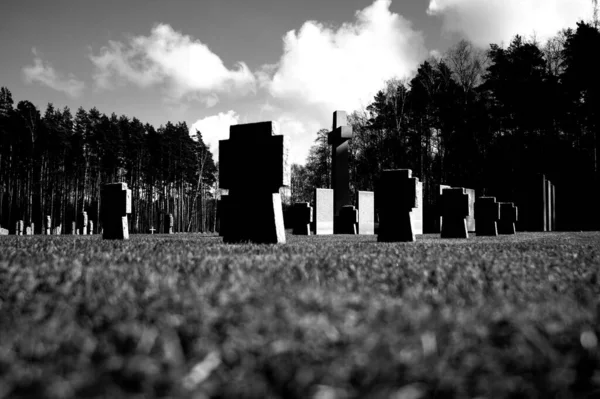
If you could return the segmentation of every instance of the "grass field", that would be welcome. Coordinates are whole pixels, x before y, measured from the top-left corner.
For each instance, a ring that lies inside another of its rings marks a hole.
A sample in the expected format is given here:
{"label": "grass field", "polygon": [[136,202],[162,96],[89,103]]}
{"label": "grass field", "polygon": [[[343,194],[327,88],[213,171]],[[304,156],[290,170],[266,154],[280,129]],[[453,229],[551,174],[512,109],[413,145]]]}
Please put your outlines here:
{"label": "grass field", "polygon": [[441,240],[436,236],[418,236],[416,244],[377,244],[375,236],[289,237],[287,245],[224,245],[219,237],[194,234],[132,236],[128,242],[104,241],[98,236],[26,237],[0,236],[0,398],[170,397],[175,398],[351,398],[360,397],[406,399],[434,398],[600,398],[600,296],[600,233],[521,233],[512,237]]}

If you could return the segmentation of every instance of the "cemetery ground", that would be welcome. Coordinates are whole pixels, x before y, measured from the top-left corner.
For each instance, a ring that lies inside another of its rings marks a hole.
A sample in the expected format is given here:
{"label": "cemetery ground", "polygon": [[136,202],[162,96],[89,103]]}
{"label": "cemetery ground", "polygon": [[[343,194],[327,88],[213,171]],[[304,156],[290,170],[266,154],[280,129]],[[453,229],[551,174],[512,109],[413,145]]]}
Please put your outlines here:
{"label": "cemetery ground", "polygon": [[287,236],[287,245],[223,245],[221,237],[196,234],[132,235],[129,241],[107,241],[98,236],[3,236],[0,240],[0,398],[168,397],[177,398],[233,397],[340,398],[366,397],[375,398],[544,398],[597,397],[600,393],[600,356],[597,343],[600,332],[600,233],[519,233],[515,236],[473,237],[467,240],[441,240],[438,235],[417,236],[417,243],[376,243],[376,236]]}

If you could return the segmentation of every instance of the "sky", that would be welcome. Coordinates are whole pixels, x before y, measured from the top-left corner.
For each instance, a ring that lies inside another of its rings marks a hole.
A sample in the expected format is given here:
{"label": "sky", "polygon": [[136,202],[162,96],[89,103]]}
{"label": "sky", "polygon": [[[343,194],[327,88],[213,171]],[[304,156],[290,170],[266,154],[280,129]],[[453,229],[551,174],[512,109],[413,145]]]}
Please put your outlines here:
{"label": "sky", "polygon": [[228,139],[229,125],[271,120],[276,122],[280,133],[291,136],[291,162],[303,164],[320,128],[330,129],[334,110],[352,111],[364,109],[389,78],[410,79],[421,62],[433,55],[442,54],[461,39],[467,39],[483,49],[494,43],[506,46],[516,34],[543,42],[565,28],[575,27],[577,21],[592,19],[593,0],[223,0],[104,0],[1,0],[0,5],[0,85],[11,90],[14,101],[29,100],[43,113],[48,103],[60,108],[68,106],[74,114],[80,106],[87,110],[97,107],[100,112],[135,117],[158,128],[168,122],[186,122],[192,135],[198,129],[218,160],[218,140]]}

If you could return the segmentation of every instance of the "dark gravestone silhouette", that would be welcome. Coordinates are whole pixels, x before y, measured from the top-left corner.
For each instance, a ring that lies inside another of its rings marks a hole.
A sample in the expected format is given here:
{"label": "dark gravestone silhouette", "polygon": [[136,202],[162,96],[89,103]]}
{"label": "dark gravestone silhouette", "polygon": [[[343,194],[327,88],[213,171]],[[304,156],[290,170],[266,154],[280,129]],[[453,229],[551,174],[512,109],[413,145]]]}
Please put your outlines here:
{"label": "dark gravestone silhouette", "polygon": [[332,171],[331,175],[334,194],[334,233],[339,234],[345,222],[339,219],[341,208],[346,205],[350,205],[349,167],[348,163],[349,147],[348,140],[352,138],[352,127],[346,126],[347,122],[346,111],[335,111],[333,114],[333,123],[332,130],[328,136],[328,141],[332,148]]}
{"label": "dark gravestone silhouette", "polygon": [[410,215],[411,210],[418,206],[417,191],[417,187],[418,179],[413,177],[411,169],[398,169],[394,170],[383,170],[381,176],[380,181],[377,187],[377,193],[379,208],[379,221],[378,242],[410,242],[415,241],[415,236]]}
{"label": "dark gravestone silhouette", "polygon": [[310,227],[313,220],[313,210],[308,202],[300,202],[293,205],[293,214],[292,218],[293,222],[293,234],[300,235],[310,235]]}
{"label": "dark gravestone silhouette", "polygon": [[266,243],[285,243],[285,236],[281,198],[279,191],[281,187],[290,185],[289,138],[282,135],[274,135],[274,127],[272,121],[230,126],[230,139],[219,141],[220,188],[228,189],[227,204],[223,210],[227,212],[226,220],[227,227],[223,228],[222,218],[223,241],[229,243],[245,242]]}
{"label": "dark gravestone silhouette", "polygon": [[46,216],[45,234],[48,235],[52,234],[51,233],[51,218],[50,216]]}
{"label": "dark gravestone silhouette", "polygon": [[374,233],[375,220],[374,199],[374,192],[366,191],[358,191],[358,234],[365,235],[373,235]]}
{"label": "dark gravestone silhouette", "polygon": [[476,231],[477,236],[498,236],[497,222],[500,216],[500,206],[495,197],[480,197],[476,200],[474,208],[475,209]]}
{"label": "dark gravestone silhouette", "polygon": [[358,230],[358,210],[352,205],[344,205],[340,211],[339,220],[340,225],[339,230],[339,234],[357,234]]}
{"label": "dark gravestone silhouette", "polygon": [[433,231],[431,233],[441,234],[442,216],[442,194],[444,189],[450,188],[452,186],[439,184],[435,186],[437,191],[434,194],[434,206],[432,207],[432,211],[435,212],[434,215]]}
{"label": "dark gravestone silhouette", "polygon": [[168,213],[169,214],[164,214],[163,221],[164,219],[164,233],[167,234],[173,234],[174,220],[174,218],[172,214]]}
{"label": "dark gravestone silhouette", "polygon": [[466,219],[469,214],[469,199],[468,195],[463,188],[451,188],[449,189],[444,189],[442,196],[442,215],[441,238],[468,238],[468,232],[466,223]]}
{"label": "dark gravestone silhouette", "polygon": [[511,202],[500,202],[500,217],[498,223],[498,233],[506,235],[507,234],[516,234],[515,224],[518,219],[518,211],[516,206]]}
{"label": "dark gravestone silhouette", "polygon": [[131,190],[127,188],[127,183],[110,183],[102,186],[101,195],[101,205],[100,214],[102,225],[102,235],[103,239],[118,239],[123,240],[129,238],[127,214],[131,213]]}
{"label": "dark gravestone silhouette", "polygon": [[313,229],[316,235],[329,235],[334,233],[334,191],[331,189],[315,189],[314,196],[314,219],[313,223],[314,225]]}

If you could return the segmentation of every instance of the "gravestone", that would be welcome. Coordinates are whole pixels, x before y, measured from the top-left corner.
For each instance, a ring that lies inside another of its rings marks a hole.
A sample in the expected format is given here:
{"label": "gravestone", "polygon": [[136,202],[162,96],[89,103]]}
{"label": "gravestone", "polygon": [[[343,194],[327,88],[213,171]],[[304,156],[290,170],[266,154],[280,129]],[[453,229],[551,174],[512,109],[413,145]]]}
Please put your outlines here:
{"label": "gravestone", "polygon": [[293,204],[293,234],[300,235],[310,235],[311,225],[313,218],[313,210],[308,202],[301,202]]}
{"label": "gravestone", "polygon": [[342,231],[347,231],[343,226],[347,226],[349,222],[339,219],[340,213],[343,206],[350,205],[349,164],[348,166],[349,146],[349,141],[352,137],[352,127],[347,126],[347,119],[345,111],[334,111],[332,129],[328,136],[328,142],[332,147],[332,156],[331,171],[332,185],[334,193],[334,233],[338,234]]}
{"label": "gravestone", "polygon": [[35,233],[35,223],[32,222],[30,225],[30,234],[28,235],[34,235]]}
{"label": "gravestone", "polygon": [[442,215],[441,238],[468,238],[468,233],[466,221],[467,216],[469,216],[469,198],[464,188],[451,188],[447,189],[444,189],[442,195]]}
{"label": "gravestone", "polygon": [[450,188],[452,187],[448,185],[444,185],[438,184],[440,185],[436,185],[436,191],[434,195],[434,203],[433,212],[435,212],[434,217],[433,231],[431,233],[441,234],[442,216],[442,193],[444,189]]}
{"label": "gravestone", "polygon": [[393,170],[383,170],[381,176],[380,181],[377,187],[377,195],[379,203],[379,221],[378,242],[410,242],[415,241],[415,235],[410,214],[411,210],[419,205],[417,197],[418,191],[417,185],[419,179],[412,177],[411,169],[397,169]]}
{"label": "gravestone", "polygon": [[555,223],[556,218],[555,207],[555,188],[551,181],[543,174],[538,174],[523,177],[518,186],[515,204],[521,211],[521,216],[518,221],[518,229],[521,231],[535,231],[542,232],[555,230]]}
{"label": "gravestone", "polygon": [[375,220],[374,199],[374,192],[366,191],[358,191],[358,234],[365,235],[373,235],[374,233]]}
{"label": "gravestone", "polygon": [[475,217],[477,222],[476,227],[476,232],[477,236],[498,236],[497,222],[500,216],[500,204],[497,202],[495,197],[479,197],[475,203]]}
{"label": "gravestone", "polygon": [[223,236],[224,242],[286,243],[280,190],[281,186],[290,186],[291,171],[289,161],[289,138],[282,135],[275,135],[273,122],[260,122],[256,123],[234,125],[230,127],[230,139],[219,141],[219,163],[220,167],[219,186],[223,189],[228,189],[227,212],[228,225]]}
{"label": "gravestone", "polygon": [[76,223],[77,222],[73,221],[71,227],[71,233],[72,235],[76,235],[77,233]]}
{"label": "gravestone", "polygon": [[32,235],[32,231],[31,226],[27,226],[25,231],[25,235]]}
{"label": "gravestone", "polygon": [[154,230],[155,232],[156,230],[152,225],[151,228],[149,230],[151,234],[154,234]]}
{"label": "gravestone", "polygon": [[94,225],[92,220],[89,220],[88,223],[88,233],[89,235],[93,235],[93,229]]}
{"label": "gravestone", "polygon": [[518,210],[514,203],[510,202],[500,202],[500,217],[498,223],[498,233],[500,234],[509,235],[516,234],[515,224],[518,219]]}
{"label": "gravestone", "polygon": [[0,235],[7,235],[9,234],[9,230],[4,228],[1,228],[0,226]]}
{"label": "gravestone", "polygon": [[424,224],[423,219],[423,183],[417,180],[416,191],[417,207],[413,208],[410,212],[411,223],[414,235],[423,234],[423,228]]}
{"label": "gravestone", "polygon": [[86,211],[84,211],[81,216],[82,220],[82,230],[81,228],[82,235],[87,235],[88,216]]}
{"label": "gravestone", "polygon": [[53,230],[53,234],[56,235],[61,235],[62,227],[62,225],[60,225],[56,226]]}
{"label": "gravestone", "polygon": [[48,235],[52,234],[51,233],[51,218],[50,216],[46,216],[45,234]]}
{"label": "gravestone", "polygon": [[17,223],[17,235],[23,235],[24,233],[24,222],[23,220],[19,220]]}
{"label": "gravestone", "polygon": [[344,205],[340,211],[339,218],[339,234],[357,234],[358,226],[358,210],[352,205]]}
{"label": "gravestone", "polygon": [[476,232],[475,207],[476,195],[474,189],[464,188],[465,192],[468,196],[469,214],[466,219],[467,227],[467,232]]}
{"label": "gravestone", "polygon": [[329,235],[334,233],[334,191],[331,189],[315,189],[314,196],[314,222],[313,220],[315,235]]}
{"label": "gravestone", "polygon": [[131,213],[131,190],[127,188],[127,183],[111,183],[102,185],[101,196],[101,204],[100,215],[102,226],[102,233],[103,239],[121,239],[119,240],[129,239],[128,223],[127,214]]}
{"label": "gravestone", "polygon": [[174,226],[174,219],[173,214],[169,213],[164,215],[164,233],[167,234],[174,234],[173,230]]}

